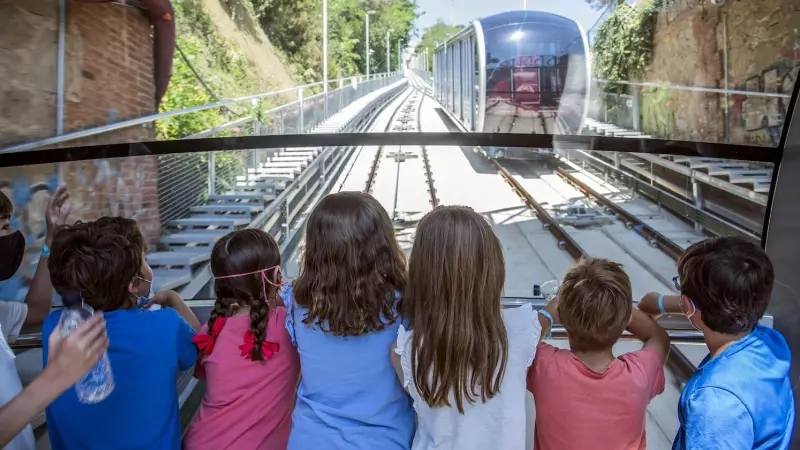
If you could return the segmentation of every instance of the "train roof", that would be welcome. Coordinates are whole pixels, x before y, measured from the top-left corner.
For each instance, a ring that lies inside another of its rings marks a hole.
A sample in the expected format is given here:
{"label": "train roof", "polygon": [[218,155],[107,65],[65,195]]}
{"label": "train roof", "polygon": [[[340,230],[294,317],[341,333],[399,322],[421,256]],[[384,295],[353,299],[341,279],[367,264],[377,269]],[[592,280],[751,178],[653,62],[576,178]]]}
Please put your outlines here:
{"label": "train roof", "polygon": [[524,10],[518,10],[514,11],[510,11],[497,14],[479,19],[482,29],[487,30],[498,27],[521,23],[546,23],[568,25],[573,25],[577,24],[574,20],[555,14],[540,11]]}

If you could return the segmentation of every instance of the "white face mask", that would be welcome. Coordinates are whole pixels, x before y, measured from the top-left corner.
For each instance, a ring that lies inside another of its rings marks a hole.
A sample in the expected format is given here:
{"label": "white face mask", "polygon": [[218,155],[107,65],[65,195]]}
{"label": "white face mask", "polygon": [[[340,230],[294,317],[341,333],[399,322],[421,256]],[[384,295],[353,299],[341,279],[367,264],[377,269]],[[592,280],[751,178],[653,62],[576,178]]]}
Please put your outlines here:
{"label": "white face mask", "polygon": [[[140,278],[143,281],[148,283],[150,287],[149,286],[149,291],[146,297],[142,296],[137,298],[137,303],[140,308],[147,304],[152,297],[156,294],[153,289],[153,280],[147,280]],[[153,305],[147,310],[156,310],[161,309],[160,305]]]}
{"label": "white face mask", "polygon": [[695,304],[690,300],[689,301],[689,302],[691,306],[691,311],[686,313],[686,316],[689,321],[690,325],[695,329],[699,331],[703,331],[693,323],[691,319],[695,314],[697,312],[697,308]]}

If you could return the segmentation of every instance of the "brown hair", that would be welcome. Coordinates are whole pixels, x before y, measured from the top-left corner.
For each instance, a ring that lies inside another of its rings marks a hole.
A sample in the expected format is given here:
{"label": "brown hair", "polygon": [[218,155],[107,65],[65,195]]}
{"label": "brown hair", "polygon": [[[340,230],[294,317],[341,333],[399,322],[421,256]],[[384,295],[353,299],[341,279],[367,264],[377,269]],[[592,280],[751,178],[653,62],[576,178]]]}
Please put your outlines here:
{"label": "brown hair", "polygon": [[621,264],[600,258],[585,258],[567,272],[559,291],[558,313],[569,338],[570,346],[573,350],[586,351],[605,350],[614,345],[628,325],[632,310],[632,294],[631,283]]}
{"label": "brown hair", "polygon": [[370,195],[359,192],[341,192],[324,197],[311,213],[306,226],[305,247],[300,275],[294,282],[294,294],[296,303],[308,311],[302,323],[314,324],[325,332],[338,336],[355,336],[383,329],[397,320],[394,310],[395,296],[404,290],[406,282],[406,263],[405,256],[396,241],[391,221],[382,205]]}
{"label": "brown hair", "polygon": [[766,252],[759,246],[741,237],[713,237],[694,244],[687,249],[678,264],[678,272],[680,276],[680,292],[692,300],[701,314],[701,319],[712,331],[729,334],[735,334],[752,330],[765,313],[770,299],[774,278],[773,266]]}
{"label": "brown hair", "polygon": [[[255,342],[250,355],[254,361],[264,361],[261,345],[266,337],[270,301],[274,301],[277,288],[263,280],[261,273],[254,272],[279,266],[281,262],[279,247],[273,238],[262,229],[244,229],[231,232],[216,242],[211,253],[211,269],[215,278],[241,274],[251,274],[235,277],[216,279],[214,283],[216,301],[208,321],[208,335],[212,334],[214,322],[219,317],[230,317],[242,306],[250,307],[250,331],[254,334]],[[281,282],[280,272],[276,270],[265,271],[268,281],[277,285]],[[265,292],[269,298],[264,298]]]}
{"label": "brown hair", "polygon": [[409,265],[409,283],[403,299],[401,313],[409,318],[409,327],[413,330],[411,362],[415,387],[427,404],[433,407],[449,406],[449,394],[453,392],[458,410],[462,414],[464,401],[474,403],[477,396],[482,403],[498,394],[505,369],[508,355],[508,337],[502,317],[501,295],[505,280],[504,262],[501,244],[486,220],[469,208],[454,206],[437,207],[425,216],[418,225]]}
{"label": "brown hair", "polygon": [[123,217],[110,217],[102,217],[94,221],[94,224],[98,227],[123,236],[130,242],[137,247],[141,249],[142,253],[146,252],[147,248],[143,234],[142,234],[137,222],[135,220]]}
{"label": "brown hair", "polygon": [[59,227],[53,239],[48,266],[53,287],[62,295],[67,292],[80,292],[84,302],[96,310],[112,311],[134,307],[136,303],[135,295],[128,291],[129,284],[138,282],[137,276],[143,263],[143,254],[139,247],[112,229],[100,227],[95,223],[83,223],[79,222],[73,225]]}
{"label": "brown hair", "polygon": [[6,219],[10,218],[10,217],[13,212],[13,205],[8,197],[0,189],[0,219]]}

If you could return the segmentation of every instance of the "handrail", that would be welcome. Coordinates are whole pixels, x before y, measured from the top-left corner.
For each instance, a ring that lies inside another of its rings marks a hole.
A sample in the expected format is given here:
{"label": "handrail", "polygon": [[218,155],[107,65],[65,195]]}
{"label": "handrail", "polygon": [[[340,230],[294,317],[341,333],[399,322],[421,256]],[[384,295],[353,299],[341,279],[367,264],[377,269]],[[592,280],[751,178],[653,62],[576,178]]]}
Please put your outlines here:
{"label": "handrail", "polygon": [[[32,150],[83,138],[144,124],[159,120],[202,111],[242,102],[267,98],[282,95],[300,90],[325,85],[323,81],[270,92],[235,98],[187,108],[144,116],[138,118],[69,133],[36,141],[0,148],[0,154],[7,153],[15,153]],[[327,84],[350,80],[363,79],[364,75],[345,77],[333,80],[329,80]],[[385,73],[368,75],[363,82],[367,82],[373,79],[380,79],[386,77]],[[395,71],[388,76],[396,75]]]}
{"label": "handrail", "polygon": [[[704,344],[702,333],[693,328],[687,319],[683,315],[661,315],[657,320],[662,327],[666,330],[672,339],[672,344]],[[535,309],[543,309],[548,302],[542,297],[502,297],[503,308],[512,308],[521,306],[530,305]],[[32,349],[41,347],[41,332],[23,333],[16,341],[9,343],[12,348],[17,350]],[[201,322],[205,323],[216,302],[212,299],[186,301]],[[566,331],[561,323],[556,322],[552,332],[552,338],[558,340],[567,339]],[[764,326],[773,328],[773,315],[764,315],[759,323]],[[625,331],[621,336],[620,340],[637,340],[630,332]],[[638,302],[633,302],[633,306],[637,308]]]}
{"label": "handrail", "polygon": [[730,95],[755,96],[761,97],[780,98],[791,99],[791,94],[751,91],[736,90],[697,86],[680,85],[670,84],[662,84],[649,82],[617,81],[595,78],[593,81],[605,84],[618,84],[639,87],[662,88],[685,91],[709,93],[716,93]]}

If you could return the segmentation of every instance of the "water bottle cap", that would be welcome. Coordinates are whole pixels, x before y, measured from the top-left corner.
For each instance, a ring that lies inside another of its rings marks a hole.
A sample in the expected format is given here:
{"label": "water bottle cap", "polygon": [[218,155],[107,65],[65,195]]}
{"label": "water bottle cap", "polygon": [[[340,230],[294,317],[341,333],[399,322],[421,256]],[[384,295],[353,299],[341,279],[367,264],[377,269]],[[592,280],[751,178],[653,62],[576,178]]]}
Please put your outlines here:
{"label": "water bottle cap", "polygon": [[66,292],[61,295],[62,299],[62,303],[64,307],[69,308],[76,308],[81,307],[82,303],[83,303],[81,294],[78,292]]}

